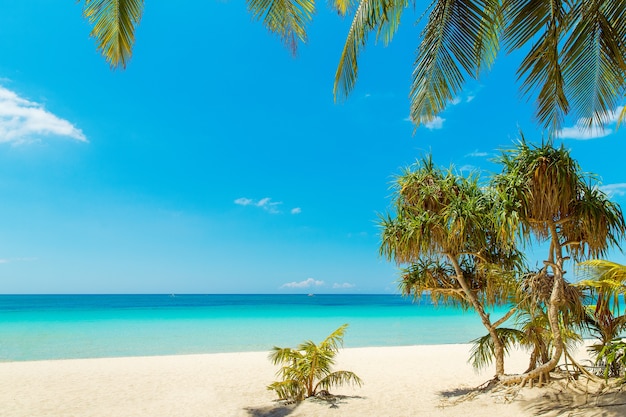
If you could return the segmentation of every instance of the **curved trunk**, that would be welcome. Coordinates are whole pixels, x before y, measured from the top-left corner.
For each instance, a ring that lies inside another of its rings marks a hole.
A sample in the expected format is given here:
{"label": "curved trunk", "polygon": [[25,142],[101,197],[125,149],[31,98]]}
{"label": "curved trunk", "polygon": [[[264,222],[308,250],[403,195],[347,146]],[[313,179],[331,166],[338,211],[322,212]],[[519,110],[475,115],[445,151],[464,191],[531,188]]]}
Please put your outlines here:
{"label": "curved trunk", "polygon": [[457,259],[450,255],[446,254],[454,267],[456,273],[456,277],[470,303],[478,313],[484,326],[488,331],[494,347],[495,364],[496,370],[495,379],[501,379],[504,374],[504,346],[497,333],[496,328],[491,322],[489,314],[486,313],[481,302],[476,297],[469,286],[458,263]]}
{"label": "curved trunk", "polygon": [[551,226],[551,236],[552,234],[550,261],[545,263],[552,267],[554,278],[553,286],[548,304],[548,320],[550,325],[553,341],[553,348],[552,357],[548,361],[526,373],[519,375],[504,378],[502,382],[508,384],[522,383],[523,386],[528,380],[532,384],[536,378],[540,385],[549,380],[550,372],[554,370],[558,364],[565,349],[559,322],[559,311],[564,302],[564,290],[565,284],[563,276],[563,258],[554,222]]}

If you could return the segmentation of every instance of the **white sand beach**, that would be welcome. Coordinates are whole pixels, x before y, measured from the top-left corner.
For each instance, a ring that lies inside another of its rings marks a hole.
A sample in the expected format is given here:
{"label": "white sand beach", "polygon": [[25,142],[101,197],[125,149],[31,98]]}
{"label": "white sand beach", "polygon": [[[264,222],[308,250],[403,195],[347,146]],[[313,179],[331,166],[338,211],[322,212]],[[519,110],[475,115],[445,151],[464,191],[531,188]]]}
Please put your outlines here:
{"label": "white sand beach", "polygon": [[[344,387],[334,389],[332,393],[340,397],[333,402],[312,398],[296,405],[283,405],[275,401],[274,393],[265,389],[274,380],[276,368],[268,361],[266,352],[146,357],[66,360],[0,363],[0,417],[94,417],[98,416],[151,417],[243,417],[330,416],[337,417],[386,416],[393,417],[426,416],[626,416],[626,395],[612,394],[598,397],[552,387],[547,389],[525,388],[514,397],[505,391],[490,392],[460,401],[468,391],[488,380],[492,374],[491,368],[477,374],[467,362],[470,345],[435,345],[425,346],[344,349],[340,352],[336,369],[352,370],[364,380],[362,388]],[[527,362],[526,355],[517,353],[507,359],[507,372],[522,372]],[[578,355],[585,355],[582,348]]]}

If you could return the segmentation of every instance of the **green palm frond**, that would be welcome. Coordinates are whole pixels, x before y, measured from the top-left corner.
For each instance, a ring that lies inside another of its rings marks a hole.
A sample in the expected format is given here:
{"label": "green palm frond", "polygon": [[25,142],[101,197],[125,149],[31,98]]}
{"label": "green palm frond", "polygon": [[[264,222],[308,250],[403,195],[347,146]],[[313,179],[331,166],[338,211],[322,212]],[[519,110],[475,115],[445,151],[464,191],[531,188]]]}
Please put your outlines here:
{"label": "green palm frond", "polygon": [[500,21],[499,2],[491,0],[437,0],[432,9],[427,23],[422,33],[422,38],[417,54],[410,93],[411,107],[410,116],[416,126],[434,119],[461,90],[465,80],[465,74],[476,78],[480,69],[492,63],[498,48],[498,36]]}
{"label": "green palm frond", "polygon": [[329,4],[331,8],[332,9],[336,11],[339,15],[343,17],[344,16],[356,5],[353,4],[357,1],[355,0],[329,0]]}
{"label": "green palm frond", "polygon": [[348,325],[347,323],[341,326],[331,333],[325,340],[321,342],[320,346],[320,350],[325,351],[329,351],[335,353],[343,346],[343,338]]}
{"label": "green palm frond", "polygon": [[348,371],[336,371],[327,375],[322,379],[318,383],[315,388],[316,393],[320,389],[328,390],[334,386],[338,386],[352,384],[360,387],[363,382],[357,375],[352,372]]}
{"label": "green palm frond", "polygon": [[626,265],[624,265],[609,261],[600,259],[594,259],[579,263],[579,267],[583,268],[579,272],[588,277],[588,279],[581,281],[581,285],[592,285],[603,289],[605,285],[613,292],[613,290],[620,290],[624,292],[626,284]]}
{"label": "green palm frond", "polygon": [[[473,345],[471,349],[469,361],[475,369],[483,369],[491,365],[495,357],[493,340],[489,334],[470,341]],[[499,338],[502,342],[506,354],[508,354],[511,348],[522,343],[525,337],[524,333],[518,329],[508,328],[498,328],[496,331]]]}
{"label": "green palm frond", "polygon": [[586,0],[575,10],[578,20],[563,49],[563,71],[568,87],[568,92],[585,128],[590,129],[595,126],[602,126],[609,122],[621,96],[614,93],[623,91],[626,66],[626,46],[624,42],[624,27],[626,23],[626,5],[622,2],[599,0]]}
{"label": "green palm frond", "polygon": [[290,379],[286,379],[286,380],[274,382],[267,387],[267,389],[275,391],[280,401],[281,400],[291,400],[300,401],[306,399],[306,389],[302,382],[297,380]]}
{"label": "green palm frond", "polygon": [[297,50],[298,40],[306,43],[307,40],[306,29],[312,20],[315,10],[315,0],[247,0],[248,9],[252,15],[254,19],[261,20],[264,25],[269,31],[278,35],[281,39],[291,50],[295,54]]}
{"label": "green palm frond", "polygon": [[[391,41],[399,25],[402,12],[408,5],[408,0],[360,0],[355,12],[340,58],[335,77],[333,92],[336,101],[341,97],[345,97],[353,90],[358,74],[358,55],[365,45],[371,32],[376,31],[377,40],[382,36],[385,44]],[[346,7],[341,1],[337,9],[341,12]]]}
{"label": "green palm frond", "polygon": [[144,0],[84,0],[83,14],[93,26],[91,36],[96,39],[97,47],[111,67],[115,68],[120,67],[125,68],[131,57],[135,39],[135,32],[142,16],[144,5]]}
{"label": "green palm frond", "polygon": [[507,23],[504,32],[503,38],[510,51],[522,48],[531,42],[534,42],[529,52],[523,60],[518,71],[519,78],[523,79],[522,88],[525,94],[530,94],[538,90],[536,101],[537,105],[536,116],[541,124],[555,132],[562,123],[564,115],[569,112],[569,105],[565,92],[565,85],[561,65],[560,45],[570,23],[568,2],[561,0],[509,0],[505,2],[504,12]]}

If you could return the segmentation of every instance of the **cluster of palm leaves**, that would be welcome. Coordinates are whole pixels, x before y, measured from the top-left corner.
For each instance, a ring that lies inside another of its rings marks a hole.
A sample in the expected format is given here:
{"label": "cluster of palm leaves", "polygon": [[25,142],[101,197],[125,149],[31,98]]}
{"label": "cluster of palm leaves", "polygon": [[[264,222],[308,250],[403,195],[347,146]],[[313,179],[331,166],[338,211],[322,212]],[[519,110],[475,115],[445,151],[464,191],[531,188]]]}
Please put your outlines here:
{"label": "cluster of palm leaves", "polygon": [[270,360],[276,365],[282,365],[277,374],[282,380],[274,382],[267,388],[276,392],[280,400],[301,401],[308,397],[313,397],[322,390],[328,390],[332,387],[347,384],[361,385],[362,381],[357,375],[349,371],[331,371],[335,361],[335,357],[343,343],[343,337],[348,326],[344,324],[334,331],[323,341],[319,344],[309,341],[304,342],[294,349],[288,348],[274,347],[270,355]]}
{"label": "cluster of palm leaves", "polygon": [[[405,0],[331,0],[330,5],[340,16],[353,15],[336,71],[334,92],[336,99],[348,95],[354,87],[358,74],[358,57],[372,35],[389,43],[400,26],[401,18],[406,10],[417,12],[415,23],[424,24],[418,44],[410,92],[411,119],[418,125],[432,120],[460,93],[467,78],[477,78],[492,66],[502,46],[509,52],[520,51],[523,55],[518,71],[522,92],[536,103],[536,116],[541,125],[555,132],[569,113],[583,119],[585,127],[607,123],[623,96],[626,80],[626,7],[623,1],[607,0],[434,0],[425,2],[425,8],[418,8],[417,2]],[[98,48],[112,67],[125,67],[132,53],[136,28],[143,14],[144,0],[84,0],[84,14],[93,26],[92,35],[96,40]],[[316,12],[316,0],[247,0],[249,12],[294,51],[298,43],[307,41],[307,30]]]}
{"label": "cluster of palm leaves", "polygon": [[[381,253],[402,266],[400,286],[403,293],[417,297],[427,291],[436,302],[453,303],[476,311],[489,334],[477,340],[471,359],[478,368],[495,361],[496,379],[510,383],[547,380],[563,356],[567,357],[572,343],[581,340],[580,335],[592,316],[601,321],[608,317],[606,304],[599,303],[591,317],[584,306],[585,294],[590,294],[591,284],[573,285],[565,279],[565,261],[570,259],[576,262],[604,256],[610,247],[618,245],[626,233],[626,226],[621,209],[599,190],[594,178],[584,174],[564,147],[554,147],[550,141],[538,146],[528,145],[523,137],[515,147],[503,151],[498,161],[503,171],[481,185],[476,176],[467,177],[435,167],[430,157],[419,162],[396,177],[393,212],[381,217],[382,238]],[[528,370],[522,375],[512,377],[504,374],[504,355],[514,345],[527,346],[531,352]],[[526,267],[520,252],[522,248],[545,242],[550,245],[542,267],[532,272]],[[493,322],[488,308],[505,304],[512,308],[499,319]],[[513,315],[516,327],[502,327]],[[595,291],[601,300],[608,293]]]}
{"label": "cluster of palm leaves", "polygon": [[587,307],[585,322],[596,342],[589,348],[596,359],[596,364],[600,373],[606,377],[626,377],[626,344],[621,337],[626,329],[626,314],[623,303],[626,292],[626,266],[605,260],[591,260],[582,263],[583,273],[588,277],[576,284],[588,293],[592,302]]}

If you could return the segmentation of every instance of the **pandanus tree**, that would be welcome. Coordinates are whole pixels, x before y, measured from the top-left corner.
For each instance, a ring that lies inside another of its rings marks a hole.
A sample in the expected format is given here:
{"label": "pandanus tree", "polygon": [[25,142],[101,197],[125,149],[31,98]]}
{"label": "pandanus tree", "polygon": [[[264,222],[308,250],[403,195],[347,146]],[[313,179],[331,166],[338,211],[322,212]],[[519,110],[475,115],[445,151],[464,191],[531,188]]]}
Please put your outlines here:
{"label": "pandanus tree", "polygon": [[482,189],[476,177],[464,177],[436,167],[429,156],[396,177],[392,212],[380,217],[380,224],[382,231],[380,253],[403,267],[400,282],[400,289],[404,294],[419,297],[427,291],[435,302],[453,303],[476,311],[490,336],[496,368],[496,378],[503,376],[505,348],[496,329],[514,313],[514,307],[494,322],[491,317],[487,307],[508,303],[515,289],[517,271],[521,269],[523,262],[521,255],[515,248],[514,240],[499,239],[499,229],[508,227],[498,222],[498,204],[494,194]]}
{"label": "pandanus tree", "polygon": [[[551,360],[553,348],[553,339],[546,308],[550,295],[552,278],[542,272],[528,272],[523,274],[518,283],[517,291],[513,301],[516,311],[513,320],[513,327],[504,327],[496,329],[506,351],[515,346],[521,346],[530,352],[528,367],[524,373],[528,373]],[[580,333],[584,326],[584,311],[582,291],[571,285],[566,285],[564,293],[566,301],[561,311],[561,336],[567,349],[583,340]],[[473,366],[480,369],[490,364],[493,359],[493,348],[491,340],[487,335],[474,340],[470,359]],[[539,375],[538,379],[540,384],[549,377],[549,372]]]}
{"label": "pandanus tree", "polygon": [[[426,16],[416,55],[409,96],[411,118],[416,125],[433,120],[461,92],[467,78],[477,78],[492,66],[503,44],[508,52],[521,51],[524,55],[517,71],[523,93],[531,96],[536,104],[536,115],[540,124],[555,132],[569,113],[584,119],[586,127],[607,122],[623,96],[626,83],[626,7],[623,1],[611,0],[436,0],[424,2],[425,7],[419,9],[416,1],[400,0],[331,0],[330,5],[340,16],[353,15],[335,76],[334,96],[337,100],[346,96],[353,90],[358,74],[358,57],[372,36],[389,43],[398,29],[404,12],[408,10],[417,12],[417,24]],[[93,26],[92,33],[102,54],[112,67],[125,67],[132,53],[136,28],[142,16],[144,0],[84,0],[84,14]],[[254,18],[260,21],[295,52],[299,41],[306,42],[308,27],[316,12],[316,0],[247,0],[248,9]]]}
{"label": "pandanus tree", "polygon": [[549,142],[536,146],[528,145],[523,138],[515,148],[503,151],[498,161],[502,166],[502,172],[493,178],[492,186],[499,192],[505,208],[504,215],[508,224],[517,226],[506,231],[515,230],[515,236],[520,236],[522,241],[529,244],[545,241],[550,245],[543,266],[537,275],[536,286],[531,285],[529,293],[544,304],[551,335],[551,352],[549,360],[524,374],[508,378],[508,382],[524,382],[547,377],[557,365],[564,351],[563,325],[571,306],[568,300],[569,284],[565,278],[565,263],[569,258],[574,261],[602,257],[613,244],[618,246],[626,231],[626,226],[620,207],[612,201],[593,184],[593,179],[583,173],[577,163],[563,146],[556,148]]}

